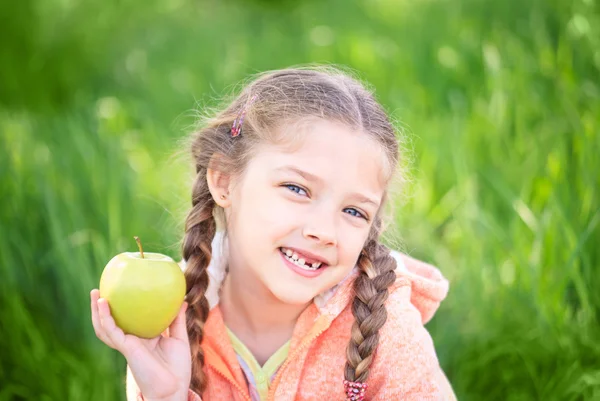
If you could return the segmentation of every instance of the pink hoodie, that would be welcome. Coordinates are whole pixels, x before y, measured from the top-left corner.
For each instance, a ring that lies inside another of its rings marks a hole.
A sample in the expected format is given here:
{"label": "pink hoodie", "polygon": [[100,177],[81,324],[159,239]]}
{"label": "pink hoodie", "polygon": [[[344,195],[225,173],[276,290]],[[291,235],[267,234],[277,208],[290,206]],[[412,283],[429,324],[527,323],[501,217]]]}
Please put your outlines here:
{"label": "pink hoodie", "polygon": [[[380,331],[380,340],[370,371],[365,399],[372,401],[395,400],[456,400],[455,395],[439,364],[431,337],[423,325],[430,320],[448,291],[449,284],[437,268],[403,254],[391,251],[398,262],[396,282],[390,288],[390,295],[386,303],[388,319]],[[288,357],[277,373],[270,385],[268,400],[278,401],[339,400],[344,400],[343,372],[346,360],[346,351],[354,319],[349,306],[352,301],[352,284],[357,274],[355,269],[347,278],[328,294],[318,297],[301,315],[295,326]],[[208,377],[209,385],[201,398],[190,390],[188,401],[250,401],[246,381],[228,337],[219,306],[214,304],[209,314],[205,327],[205,335],[202,345],[205,352],[205,371]],[[144,400],[128,369],[127,392],[129,401]]]}

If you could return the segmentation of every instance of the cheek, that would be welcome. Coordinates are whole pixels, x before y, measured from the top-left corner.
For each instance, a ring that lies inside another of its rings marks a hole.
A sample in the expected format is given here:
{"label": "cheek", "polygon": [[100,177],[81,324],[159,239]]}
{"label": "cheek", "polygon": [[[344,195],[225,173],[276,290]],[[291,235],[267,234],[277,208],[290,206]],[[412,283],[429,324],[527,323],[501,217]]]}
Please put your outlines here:
{"label": "cheek", "polygon": [[271,189],[257,206],[256,215],[257,219],[262,223],[274,226],[282,225],[286,221],[291,219],[295,216],[291,212],[288,202],[285,202],[276,192]]}
{"label": "cheek", "polygon": [[362,232],[365,230],[359,230],[353,227],[345,230],[340,230],[341,232],[339,237],[338,248],[340,263],[351,268],[354,267],[366,240],[369,232]]}
{"label": "cheek", "polygon": [[283,194],[279,193],[280,188],[265,188],[260,191],[250,191],[240,194],[232,213],[235,220],[236,231],[244,234],[242,240],[246,240],[250,242],[255,242],[259,239],[264,240],[266,236],[274,240],[280,235],[284,235],[289,231],[297,227],[298,223],[302,218],[302,208],[294,207],[294,203],[287,200]]}

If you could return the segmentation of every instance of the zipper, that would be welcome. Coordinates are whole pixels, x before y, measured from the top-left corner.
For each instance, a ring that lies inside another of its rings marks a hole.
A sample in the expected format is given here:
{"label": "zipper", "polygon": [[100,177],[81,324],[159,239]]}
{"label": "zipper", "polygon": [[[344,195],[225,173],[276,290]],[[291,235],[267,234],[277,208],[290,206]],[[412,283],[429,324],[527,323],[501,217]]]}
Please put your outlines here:
{"label": "zipper", "polygon": [[[275,393],[276,389],[279,384],[280,378],[288,365],[290,364],[292,360],[310,344],[324,332],[326,331],[329,326],[331,322],[327,320],[327,316],[321,314],[320,318],[324,322],[323,327],[320,328],[308,338],[302,341],[302,343],[295,349],[293,354],[289,355],[285,362],[283,364],[278,371],[272,382],[273,384],[277,383],[277,385],[270,386],[267,398],[267,401],[275,401]],[[316,326],[322,323],[318,322],[314,325]]]}
{"label": "zipper", "polygon": [[230,377],[215,366],[213,364],[207,363],[207,366],[226,380],[235,388],[246,401],[252,401],[250,397],[246,394],[247,388],[245,392],[244,389],[235,381],[230,378]]}

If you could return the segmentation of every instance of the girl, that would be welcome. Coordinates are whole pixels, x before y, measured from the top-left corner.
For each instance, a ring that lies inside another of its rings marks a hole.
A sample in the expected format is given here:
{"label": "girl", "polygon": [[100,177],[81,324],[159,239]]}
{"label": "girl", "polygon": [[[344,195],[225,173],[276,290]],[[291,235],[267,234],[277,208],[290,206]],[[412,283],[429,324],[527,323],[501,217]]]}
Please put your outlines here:
{"label": "girl", "polygon": [[148,340],[125,334],[114,324],[106,300],[98,299],[98,290],[91,292],[92,319],[97,336],[109,346],[121,352],[128,362],[127,392],[129,401],[316,400],[328,397],[337,400],[433,400],[454,399],[453,392],[438,363],[432,341],[423,324],[429,320],[448,291],[448,282],[435,267],[387,249],[378,241],[382,227],[382,213],[389,183],[400,159],[394,127],[372,94],[354,79],[335,69],[299,69],[265,72],[246,87],[234,102],[212,118],[190,140],[197,174],[192,191],[192,208],[186,220],[183,254],[187,294],[178,316],[163,335]]}

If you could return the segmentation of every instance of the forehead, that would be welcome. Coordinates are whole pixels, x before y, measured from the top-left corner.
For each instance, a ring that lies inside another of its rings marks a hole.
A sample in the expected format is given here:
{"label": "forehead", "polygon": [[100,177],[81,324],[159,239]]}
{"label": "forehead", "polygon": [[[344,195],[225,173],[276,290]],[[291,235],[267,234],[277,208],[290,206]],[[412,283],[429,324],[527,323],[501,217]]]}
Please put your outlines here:
{"label": "forehead", "polygon": [[276,170],[286,166],[292,165],[311,174],[319,177],[329,184],[335,183],[367,191],[374,195],[383,193],[389,174],[387,166],[387,157],[383,148],[372,136],[353,129],[343,124],[324,120],[316,120],[291,125],[281,128],[277,136],[282,139],[275,144],[264,143],[258,147],[257,152],[250,163],[271,170]]}

